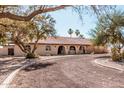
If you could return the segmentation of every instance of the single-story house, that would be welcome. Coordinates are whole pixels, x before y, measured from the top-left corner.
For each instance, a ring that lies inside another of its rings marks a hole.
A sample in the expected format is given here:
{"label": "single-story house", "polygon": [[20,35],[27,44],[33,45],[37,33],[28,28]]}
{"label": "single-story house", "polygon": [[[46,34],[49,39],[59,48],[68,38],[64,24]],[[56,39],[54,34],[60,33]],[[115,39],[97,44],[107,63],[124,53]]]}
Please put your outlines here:
{"label": "single-story house", "polygon": [[[91,41],[88,39],[79,38],[63,37],[49,37],[43,40],[40,40],[38,43],[38,47],[36,51],[37,54],[40,55],[61,55],[76,54],[80,54],[95,53],[103,53],[107,52],[106,48],[101,46],[97,47],[93,45]],[[13,44],[8,44],[10,45],[3,46],[3,48],[0,48],[0,56],[14,55],[15,56],[23,56],[26,54],[24,53],[23,53],[17,45]],[[34,43],[32,42],[31,42],[30,45],[31,48]]]}

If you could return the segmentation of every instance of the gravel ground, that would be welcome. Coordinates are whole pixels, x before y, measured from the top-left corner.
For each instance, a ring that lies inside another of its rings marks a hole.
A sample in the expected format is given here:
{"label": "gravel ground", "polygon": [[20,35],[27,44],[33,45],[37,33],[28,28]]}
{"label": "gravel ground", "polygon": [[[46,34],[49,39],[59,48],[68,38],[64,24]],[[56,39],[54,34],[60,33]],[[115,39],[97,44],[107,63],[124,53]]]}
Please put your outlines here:
{"label": "gravel ground", "polygon": [[26,60],[22,57],[15,58],[13,57],[1,57],[0,60],[0,84],[6,79],[11,72],[20,67],[22,67],[20,66],[26,62],[23,60]]}
{"label": "gravel ground", "polygon": [[44,61],[40,61],[35,65],[29,67],[21,71],[20,71],[11,84],[11,87],[31,88],[81,88],[106,87],[124,87],[124,73],[117,70],[105,67],[99,66],[93,63],[92,61],[99,56],[102,56],[100,55],[93,55],[95,56],[87,55],[77,55],[73,56],[69,56],[64,58],[55,59]]}
{"label": "gravel ground", "polygon": [[0,84],[2,84],[5,79],[14,71],[19,68],[28,63],[31,61],[34,62],[32,61],[39,62],[39,61],[40,58],[41,60],[40,61],[43,60],[48,60],[56,58],[65,57],[69,57],[67,56],[41,56],[40,55],[39,59],[36,59],[35,60],[33,59],[29,61],[30,60],[23,58],[25,57],[0,57]]}

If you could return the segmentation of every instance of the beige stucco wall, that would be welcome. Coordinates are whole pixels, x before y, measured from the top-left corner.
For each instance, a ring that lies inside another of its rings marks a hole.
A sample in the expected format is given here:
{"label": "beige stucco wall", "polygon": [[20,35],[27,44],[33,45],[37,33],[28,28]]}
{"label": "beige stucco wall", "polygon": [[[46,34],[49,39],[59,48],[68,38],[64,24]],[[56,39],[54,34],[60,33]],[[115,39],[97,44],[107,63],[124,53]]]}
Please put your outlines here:
{"label": "beige stucco wall", "polygon": [[[36,52],[38,55],[57,55],[58,54],[58,50],[59,46],[64,46],[65,48],[65,54],[68,54],[69,52],[70,46],[72,46],[74,45],[41,45],[39,44],[37,49]],[[8,48],[14,48],[14,55],[17,56],[25,56],[25,53],[22,52],[19,47],[15,45],[16,46],[6,46],[2,48],[0,48],[0,56],[7,56],[8,54]],[[105,51],[105,48],[100,46],[101,47],[88,46],[84,46],[85,52],[86,53],[92,53],[94,51],[97,53],[101,53]],[[78,49],[80,49],[80,45],[76,45],[73,47],[75,47],[76,50],[76,54],[81,54],[81,50]],[[51,51],[46,51],[46,46],[51,46]],[[30,46],[33,47],[33,45]]]}
{"label": "beige stucco wall", "polygon": [[[3,48],[0,48],[0,56],[4,56],[8,55],[8,46],[4,46]],[[12,46],[11,45],[11,47],[12,47]]]}
{"label": "beige stucco wall", "polygon": [[17,56],[25,56],[25,53],[21,51],[21,50],[16,44],[14,47],[14,55]]}
{"label": "beige stucco wall", "polygon": [[[56,55],[58,51],[57,52],[58,46],[56,45],[38,45],[36,52],[38,55]],[[46,46],[51,46],[51,51],[46,51]]]}
{"label": "beige stucco wall", "polygon": [[17,56],[24,56],[25,54],[21,51],[19,47],[15,45],[11,45],[13,46],[5,46],[2,48],[0,48],[0,56],[8,56],[8,48],[14,48],[14,55]]}

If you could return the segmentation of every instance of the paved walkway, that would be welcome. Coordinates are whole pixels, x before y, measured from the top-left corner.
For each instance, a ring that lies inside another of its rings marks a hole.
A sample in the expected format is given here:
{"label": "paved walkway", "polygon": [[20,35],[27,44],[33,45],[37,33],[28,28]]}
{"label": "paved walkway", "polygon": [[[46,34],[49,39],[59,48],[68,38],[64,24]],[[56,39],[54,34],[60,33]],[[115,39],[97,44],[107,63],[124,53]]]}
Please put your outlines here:
{"label": "paved walkway", "polygon": [[111,59],[106,59],[102,58],[104,59],[98,59],[94,60],[95,63],[99,65],[111,68],[119,70],[123,72],[124,70],[124,62],[114,62],[109,60]]}
{"label": "paved walkway", "polygon": [[15,77],[13,82],[11,83],[11,87],[25,87],[25,88],[29,87],[33,88],[31,87],[44,88],[42,87],[49,88],[61,88],[59,87],[65,88],[69,88],[71,87],[76,88],[76,87],[80,88],[89,87],[87,88],[98,87],[108,87],[124,87],[124,72],[119,73],[121,72],[119,70],[110,68],[103,66],[96,65],[96,63],[92,62],[94,60],[100,56],[102,55],[77,55],[73,56],[70,56],[63,58],[56,59],[44,61],[41,61],[41,63],[31,66],[28,67],[19,72],[17,76]]}

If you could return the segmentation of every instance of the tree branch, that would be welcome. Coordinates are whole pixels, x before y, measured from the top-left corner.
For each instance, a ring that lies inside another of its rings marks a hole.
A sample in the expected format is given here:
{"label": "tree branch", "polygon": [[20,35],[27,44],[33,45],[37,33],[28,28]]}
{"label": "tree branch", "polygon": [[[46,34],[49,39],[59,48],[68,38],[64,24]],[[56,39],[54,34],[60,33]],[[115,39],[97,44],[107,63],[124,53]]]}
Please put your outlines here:
{"label": "tree branch", "polygon": [[21,16],[13,14],[9,12],[7,12],[5,13],[6,12],[0,13],[0,18],[7,18],[20,21],[29,21],[30,20],[35,16],[39,14],[50,12],[58,10],[63,9],[70,6],[71,5],[59,5],[61,6],[56,6],[54,7],[41,9],[41,8],[37,10],[34,11],[27,16]]}

